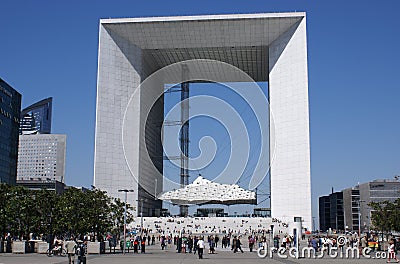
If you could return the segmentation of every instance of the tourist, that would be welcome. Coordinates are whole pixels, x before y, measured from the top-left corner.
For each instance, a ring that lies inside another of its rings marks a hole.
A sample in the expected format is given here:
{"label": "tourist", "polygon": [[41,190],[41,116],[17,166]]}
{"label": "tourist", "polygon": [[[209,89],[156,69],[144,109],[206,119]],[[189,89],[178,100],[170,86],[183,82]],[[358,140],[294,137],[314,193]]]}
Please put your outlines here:
{"label": "tourist", "polygon": [[6,253],[11,253],[12,251],[12,238],[10,233],[8,233],[5,239],[6,243]]}
{"label": "tourist", "polygon": [[391,258],[392,259],[396,260],[397,263],[399,263],[399,259],[398,261],[396,254],[395,253],[395,246],[394,241],[392,238],[389,242],[388,251],[388,258],[387,263],[391,262]]}
{"label": "tourist", "polygon": [[368,244],[367,239],[365,234],[361,239],[360,241],[361,249],[361,253],[363,249],[367,247]]}
{"label": "tourist", "polygon": [[218,236],[216,234],[215,239],[215,248],[217,248],[219,240],[220,240]]}
{"label": "tourist", "polygon": [[65,245],[66,251],[68,255],[68,260],[69,264],[74,263],[75,255],[75,251],[77,247],[77,245],[73,237],[70,237],[70,240],[67,241]]}
{"label": "tourist", "polygon": [[146,240],[146,236],[143,236],[142,240],[141,241],[141,253],[145,253]]}
{"label": "tourist", "polygon": [[193,239],[190,235],[187,240],[187,243],[188,253],[192,253],[193,245]]}
{"label": "tourist", "polygon": [[287,236],[285,235],[282,241],[282,247],[285,248],[286,248],[287,244]]}
{"label": "tourist", "polygon": [[233,253],[235,253],[239,250],[243,253],[244,253],[241,247],[241,242],[239,238],[236,237],[238,236],[234,236],[234,238],[232,242],[232,245]]}
{"label": "tourist", "polygon": [[226,248],[227,246],[227,237],[225,236],[224,235],[221,242],[222,244],[222,248]]}
{"label": "tourist", "polygon": [[205,245],[203,238],[204,237],[200,237],[197,243],[197,247],[199,259],[203,259],[203,253]]}
{"label": "tourist", "polygon": [[193,240],[193,251],[195,255],[197,251],[197,245],[198,239],[196,235]]}
{"label": "tourist", "polygon": [[133,249],[134,249],[133,253],[138,253],[138,245],[139,243],[138,238],[135,238],[134,242],[133,243]]}
{"label": "tourist", "polygon": [[77,250],[76,250],[78,258],[78,264],[86,264],[86,255],[85,257],[87,245],[87,240],[83,241],[85,242],[79,241],[77,242],[80,243],[77,247]]}
{"label": "tourist", "polygon": [[279,247],[280,237],[277,235],[276,234],[273,240],[274,240],[274,245],[275,249],[278,249]]}
{"label": "tourist", "polygon": [[318,251],[318,247],[319,239],[317,237],[313,237],[315,238],[312,238],[310,242],[311,242],[311,245],[314,250],[314,254],[316,254]]}
{"label": "tourist", "polygon": [[161,237],[161,248],[163,251],[166,247],[166,239],[164,235],[162,236]]}
{"label": "tourist", "polygon": [[209,253],[211,254],[215,254],[215,238],[212,236],[210,236],[209,241],[209,248],[210,246]]}
{"label": "tourist", "polygon": [[187,240],[186,236],[185,236],[181,238],[181,253],[186,253],[187,244]]}
{"label": "tourist", "polygon": [[251,253],[253,250],[254,245],[255,241],[255,240],[253,236],[249,236],[248,239],[249,249]]}

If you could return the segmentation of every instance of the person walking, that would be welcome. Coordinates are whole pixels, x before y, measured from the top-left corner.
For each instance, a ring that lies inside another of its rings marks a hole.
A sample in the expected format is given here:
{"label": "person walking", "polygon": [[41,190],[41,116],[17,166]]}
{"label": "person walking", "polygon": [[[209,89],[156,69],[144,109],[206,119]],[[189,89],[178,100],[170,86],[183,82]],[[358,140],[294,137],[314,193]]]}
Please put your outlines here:
{"label": "person walking", "polygon": [[166,249],[166,240],[165,236],[162,236],[161,239],[161,248],[163,251],[165,247]]}
{"label": "person walking", "polygon": [[219,236],[216,235],[215,238],[215,248],[219,247],[218,246],[218,243],[220,239]]}
{"label": "person walking", "polygon": [[226,240],[226,236],[223,236],[221,243],[222,244],[222,248],[226,248],[227,244]]}
{"label": "person walking", "polygon": [[87,245],[87,240],[84,241],[78,241],[78,243],[80,242],[80,244],[77,245],[77,250],[76,250],[78,258],[78,264],[86,264],[86,255],[85,257]]}
{"label": "person walking", "polygon": [[396,254],[395,253],[395,246],[394,241],[392,238],[389,242],[388,251],[388,258],[387,263],[390,263],[392,258],[393,259],[396,260],[397,263],[399,263],[399,259],[398,261]]}
{"label": "person walking", "polygon": [[209,239],[209,254],[215,254],[215,240],[213,236],[212,235]]}
{"label": "person walking", "polygon": [[188,253],[192,253],[193,245],[193,238],[190,236],[189,235],[187,242]]}
{"label": "person walking", "polygon": [[241,248],[241,243],[240,239],[235,236],[233,242],[233,248],[234,246],[233,250],[234,248],[233,252],[235,253],[239,250],[243,253],[244,253],[242,249]]}
{"label": "person walking", "polygon": [[248,239],[249,249],[251,253],[253,250],[254,245],[255,241],[255,240],[253,236],[249,236]]}
{"label": "person walking", "polygon": [[146,239],[145,235],[141,240],[141,253],[145,253]]}
{"label": "person walking", "polygon": [[12,251],[12,238],[10,233],[8,233],[5,239],[6,243],[6,253],[11,253]]}
{"label": "person walking", "polygon": [[134,249],[133,253],[138,253],[138,248],[139,242],[138,238],[135,238],[134,242],[133,243],[133,249]]}
{"label": "person walking", "polygon": [[205,246],[205,244],[203,238],[204,237],[200,237],[198,241],[197,242],[197,248],[199,259],[203,259],[203,254]]}
{"label": "person walking", "polygon": [[77,245],[73,237],[70,237],[70,240],[67,241],[65,245],[66,250],[68,257],[68,262],[69,264],[73,264],[74,263],[75,255],[75,251],[77,247]]}
{"label": "person walking", "polygon": [[193,239],[193,251],[195,255],[197,251],[197,249],[198,245],[197,247],[198,238],[196,235]]}

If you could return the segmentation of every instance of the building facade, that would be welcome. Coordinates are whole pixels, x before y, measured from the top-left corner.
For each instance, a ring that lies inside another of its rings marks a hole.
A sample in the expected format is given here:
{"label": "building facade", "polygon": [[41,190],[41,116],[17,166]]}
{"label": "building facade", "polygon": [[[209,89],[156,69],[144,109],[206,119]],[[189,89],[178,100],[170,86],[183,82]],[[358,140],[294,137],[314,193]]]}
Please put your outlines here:
{"label": "building facade", "polygon": [[17,181],[58,181],[64,184],[66,150],[66,135],[60,134],[37,134],[33,135],[20,135],[19,140]]}
{"label": "building facade", "polygon": [[371,228],[372,224],[371,219],[371,215],[373,214],[373,210],[367,205],[372,202],[377,203],[387,201],[394,202],[395,200],[400,198],[400,181],[392,179],[378,179],[373,181],[355,186],[359,189],[360,195],[360,209],[361,215],[360,219],[361,231],[367,231]]}
{"label": "building facade", "polygon": [[[264,163],[261,167],[270,168],[271,212],[273,217],[293,222],[293,217],[300,217],[304,220],[303,226],[311,230],[311,208],[310,161],[309,130],[308,83],[306,26],[306,14],[301,12],[295,13],[245,14],[113,19],[104,19],[100,20],[99,41],[95,147],[94,170],[94,185],[115,197],[123,198],[124,193],[119,193],[118,189],[131,188],[135,191],[127,197],[130,203],[140,207],[137,201],[145,200],[143,213],[149,216],[154,209],[160,209],[162,204],[155,198],[165,189],[162,162],[163,152],[160,128],[164,117],[162,99],[165,84],[169,84],[205,80],[209,82],[240,82],[236,71],[229,72],[219,66],[228,65],[245,73],[247,82],[268,82],[270,108],[266,106],[262,123],[268,126],[271,144],[261,152],[269,150],[269,155],[261,159]],[[155,75],[161,69],[172,68],[183,61],[184,65],[171,74]],[[156,77],[147,82],[149,76]],[[215,62],[220,62],[215,68]]]}
{"label": "building facade", "polygon": [[353,187],[345,189],[340,192],[333,193],[327,196],[323,196],[319,198],[319,210],[320,230],[325,231],[330,228],[335,229],[336,225],[341,230],[353,231],[362,233],[370,230],[372,225],[371,218],[373,212],[371,208],[368,204],[372,202],[377,203],[387,201],[394,202],[395,200],[400,198],[400,180],[380,179],[373,181],[357,185]]}
{"label": "building facade", "polygon": [[359,225],[360,219],[359,220],[360,206],[360,190],[356,187],[352,187],[354,188],[348,188],[342,191],[343,193],[343,200],[345,216],[344,218],[345,220],[345,225],[347,230],[356,231],[360,230],[359,229]]}
{"label": "building facade", "polygon": [[337,230],[345,230],[344,219],[343,193],[344,192],[334,192],[327,196],[323,196],[319,198],[319,208],[320,230],[323,231],[327,231],[328,229]]}
{"label": "building facade", "polygon": [[16,183],[17,167],[18,135],[20,111],[21,109],[21,94],[14,89],[3,80],[0,77],[0,183],[5,183],[14,185]]}
{"label": "building facade", "polygon": [[330,197],[328,196],[321,196],[323,197],[319,197],[319,230],[324,231],[328,230],[331,226],[330,221]]}
{"label": "building facade", "polygon": [[63,183],[55,180],[17,180],[17,185],[23,186],[31,190],[46,190],[53,191],[57,194],[61,194],[65,191],[66,187],[67,186]]}
{"label": "building facade", "polygon": [[51,134],[52,106],[52,97],[50,97],[33,104],[27,107],[21,111],[20,122],[20,134]]}

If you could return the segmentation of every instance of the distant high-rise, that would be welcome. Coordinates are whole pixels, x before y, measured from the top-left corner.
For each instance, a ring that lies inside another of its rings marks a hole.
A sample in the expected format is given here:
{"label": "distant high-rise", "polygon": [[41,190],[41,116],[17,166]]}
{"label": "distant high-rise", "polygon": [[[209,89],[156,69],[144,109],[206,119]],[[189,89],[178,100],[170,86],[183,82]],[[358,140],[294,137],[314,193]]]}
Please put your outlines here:
{"label": "distant high-rise", "polygon": [[345,230],[344,220],[343,197],[343,192],[334,192],[327,196],[323,196],[319,198],[319,210],[320,230],[325,231],[330,228],[337,230]]}
{"label": "distant high-rise", "polygon": [[21,113],[19,142],[18,155],[17,184],[36,184],[40,181],[48,182],[49,181],[56,181],[64,183],[65,165],[66,141],[66,135],[58,134],[51,134],[52,102],[52,96],[33,104],[25,108]]}
{"label": "distant high-rise", "polygon": [[372,202],[382,202],[387,201],[394,202],[395,200],[400,198],[400,181],[397,179],[393,180],[389,179],[380,179],[357,185],[353,187],[345,189],[339,192],[335,192],[327,196],[323,196],[319,197],[319,212],[320,230],[325,232],[328,228],[351,231],[359,231],[362,233],[368,231],[372,225],[371,219],[374,212],[368,204]]}
{"label": "distant high-rise", "polygon": [[51,132],[52,103],[52,97],[50,97],[33,104],[27,107],[21,111],[20,120],[20,134],[50,134]]}
{"label": "distant high-rise", "polygon": [[20,135],[19,138],[18,161],[18,174],[17,181],[55,181],[64,182],[65,166],[66,140],[66,135],[58,134],[37,134],[35,135]]}
{"label": "distant high-rise", "polygon": [[14,89],[3,80],[0,77],[0,183],[6,183],[14,185],[16,183],[17,165],[18,139],[19,120],[21,108],[21,94]]}

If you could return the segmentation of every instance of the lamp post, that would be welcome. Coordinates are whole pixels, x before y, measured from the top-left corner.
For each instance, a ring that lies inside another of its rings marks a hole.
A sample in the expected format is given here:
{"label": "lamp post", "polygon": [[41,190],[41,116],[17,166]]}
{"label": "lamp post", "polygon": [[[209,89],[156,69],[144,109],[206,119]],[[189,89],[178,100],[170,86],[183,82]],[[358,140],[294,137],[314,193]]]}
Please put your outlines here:
{"label": "lamp post", "polygon": [[269,226],[271,227],[270,242],[270,248],[273,248],[274,246],[274,225],[272,224]]}
{"label": "lamp post", "polygon": [[312,217],[312,231],[316,231],[315,224],[315,218],[317,217]]}
{"label": "lamp post", "polygon": [[140,212],[141,218],[141,234],[143,237],[143,199],[139,200],[141,201],[141,208]]}
{"label": "lamp post", "polygon": [[125,197],[124,212],[124,235],[123,254],[125,254],[126,250],[126,219],[127,207],[126,203],[127,205],[127,193],[130,192],[134,192],[134,190],[123,189],[119,189],[121,190],[118,190],[118,192],[123,192],[125,193]]}
{"label": "lamp post", "polygon": [[361,214],[360,199],[358,202],[358,233],[360,240],[361,238]]}
{"label": "lamp post", "polygon": [[366,202],[364,201],[358,200],[358,231],[359,237],[361,240],[361,202]]}

